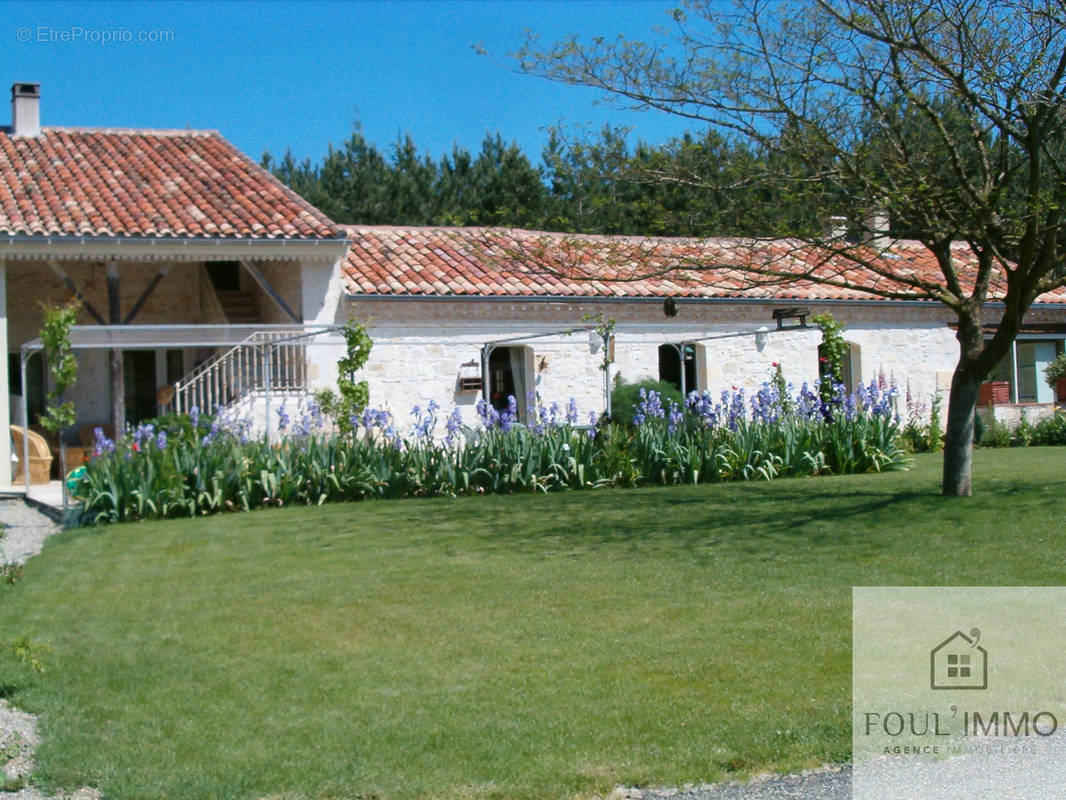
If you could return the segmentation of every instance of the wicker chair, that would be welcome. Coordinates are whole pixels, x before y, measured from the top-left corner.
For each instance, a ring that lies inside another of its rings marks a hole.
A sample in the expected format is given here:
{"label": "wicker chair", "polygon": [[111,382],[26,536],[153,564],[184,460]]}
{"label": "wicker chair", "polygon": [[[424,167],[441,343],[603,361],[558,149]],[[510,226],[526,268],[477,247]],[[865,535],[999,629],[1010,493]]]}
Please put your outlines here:
{"label": "wicker chair", "polygon": [[32,430],[27,430],[19,426],[10,425],[10,433],[14,448],[14,454],[19,461],[13,463],[13,483],[24,483],[24,438],[28,441],[29,457],[29,475],[31,484],[49,483],[53,455],[48,444],[41,435]]}

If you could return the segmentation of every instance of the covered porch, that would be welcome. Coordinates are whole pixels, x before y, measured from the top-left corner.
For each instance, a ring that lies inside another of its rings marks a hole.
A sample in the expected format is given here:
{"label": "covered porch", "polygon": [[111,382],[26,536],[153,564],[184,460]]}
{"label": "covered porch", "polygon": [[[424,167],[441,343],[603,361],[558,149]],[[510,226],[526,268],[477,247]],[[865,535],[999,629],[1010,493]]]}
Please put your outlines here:
{"label": "covered porch", "polygon": [[[149,354],[179,352],[191,349],[212,351],[213,355],[188,374],[157,389],[150,414],[126,419],[131,424],[166,413],[187,413],[194,408],[210,414],[224,410],[250,418],[254,430],[272,434],[272,411],[286,401],[306,398],[316,387],[319,373],[308,354],[313,347],[343,347],[340,329],[326,325],[242,325],[73,326],[70,336],[71,347],[79,361],[90,360],[96,354],[120,352],[126,357]],[[16,465],[16,475],[27,496],[32,496],[31,484],[46,483],[49,473],[40,471],[41,438],[12,425],[12,441],[17,445],[10,461]],[[51,474],[58,477],[90,456],[95,428],[104,428],[110,437],[123,430],[114,417],[86,423],[80,413],[77,424],[61,433],[67,456],[65,468]],[[27,384],[27,366],[44,348],[39,338],[22,344],[18,371],[23,386]],[[28,397],[23,395],[16,413],[19,418],[30,418]],[[49,446],[49,457],[58,464],[59,446]]]}
{"label": "covered porch", "polygon": [[[127,425],[194,405],[207,409],[236,402],[242,393],[258,391],[269,381],[276,391],[303,391],[314,376],[307,366],[305,345],[277,345],[277,340],[321,332],[334,320],[336,303],[329,303],[329,288],[342,247],[339,243],[277,241],[267,242],[142,241],[139,246],[80,242],[84,252],[68,240],[54,241],[47,247],[40,241],[0,241],[0,332],[8,353],[8,369],[0,373],[0,424],[38,431],[56,452],[60,442],[39,427],[38,418],[46,406],[51,380],[38,339],[44,305],[76,302],[81,306],[73,340],[79,366],[78,381],[68,398],[76,404],[77,424],[62,433],[75,458],[85,453],[94,426],[121,431]],[[0,485],[13,483],[23,455],[12,451],[12,437],[0,437]]]}

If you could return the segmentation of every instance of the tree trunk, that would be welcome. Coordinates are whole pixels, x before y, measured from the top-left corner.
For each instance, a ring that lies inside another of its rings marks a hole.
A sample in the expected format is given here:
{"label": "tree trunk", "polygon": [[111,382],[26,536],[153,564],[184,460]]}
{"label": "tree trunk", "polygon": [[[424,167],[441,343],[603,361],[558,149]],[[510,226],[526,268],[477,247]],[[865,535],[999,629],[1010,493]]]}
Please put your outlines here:
{"label": "tree trunk", "polygon": [[975,412],[979,388],[983,376],[970,366],[960,363],[953,374],[948,406],[942,481],[942,495],[947,496],[972,496],[972,479],[971,475]]}

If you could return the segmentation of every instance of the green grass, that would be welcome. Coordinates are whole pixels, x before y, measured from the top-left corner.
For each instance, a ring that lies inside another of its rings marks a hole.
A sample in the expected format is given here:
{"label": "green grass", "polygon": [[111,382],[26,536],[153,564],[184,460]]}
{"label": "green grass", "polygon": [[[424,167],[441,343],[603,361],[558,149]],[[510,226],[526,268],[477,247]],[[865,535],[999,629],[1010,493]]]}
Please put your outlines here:
{"label": "green grass", "polygon": [[561,798],[607,791],[618,783],[671,785],[848,760],[850,748],[850,588],[854,585],[961,584],[1061,584],[1066,582],[1066,450],[1035,448],[975,453],[976,498],[939,498],[939,457],[919,456],[911,473],[737,484],[521,496],[374,502],[70,531],[52,539],[14,586],[0,587],[0,639],[25,634],[51,647],[44,676],[8,666],[5,691],[15,704],[42,715],[43,737],[37,779],[51,786],[99,785],[108,798],[412,797]]}

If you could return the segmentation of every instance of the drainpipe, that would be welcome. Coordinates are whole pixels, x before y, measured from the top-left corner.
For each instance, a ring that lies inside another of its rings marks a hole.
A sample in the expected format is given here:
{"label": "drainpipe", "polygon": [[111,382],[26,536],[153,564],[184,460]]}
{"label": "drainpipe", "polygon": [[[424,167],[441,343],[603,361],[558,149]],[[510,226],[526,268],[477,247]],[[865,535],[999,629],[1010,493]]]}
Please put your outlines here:
{"label": "drainpipe", "polygon": [[489,364],[492,351],[495,349],[494,345],[487,344],[482,346],[481,353],[482,396],[485,406],[487,415],[487,409],[490,404],[490,383]]}

